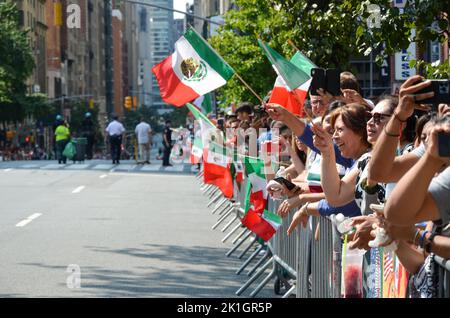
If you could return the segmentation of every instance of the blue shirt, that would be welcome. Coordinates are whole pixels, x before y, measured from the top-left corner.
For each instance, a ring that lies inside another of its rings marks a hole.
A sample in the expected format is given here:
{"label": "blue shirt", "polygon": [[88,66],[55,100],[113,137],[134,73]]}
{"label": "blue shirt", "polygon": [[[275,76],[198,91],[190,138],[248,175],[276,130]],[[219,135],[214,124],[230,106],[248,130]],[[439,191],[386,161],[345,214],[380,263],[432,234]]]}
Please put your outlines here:
{"label": "blue shirt", "polygon": [[318,209],[321,216],[329,216],[333,214],[335,214],[342,213],[344,216],[349,217],[360,216],[361,214],[360,208],[357,205],[355,200],[341,207],[334,207],[330,206],[326,200],[322,199],[323,200],[319,201]]}

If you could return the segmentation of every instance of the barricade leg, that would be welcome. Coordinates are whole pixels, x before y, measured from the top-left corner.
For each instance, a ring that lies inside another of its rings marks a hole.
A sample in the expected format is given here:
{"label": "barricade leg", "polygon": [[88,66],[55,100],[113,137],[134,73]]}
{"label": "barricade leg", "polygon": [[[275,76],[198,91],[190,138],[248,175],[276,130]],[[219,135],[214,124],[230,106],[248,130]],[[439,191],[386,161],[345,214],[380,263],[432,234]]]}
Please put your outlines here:
{"label": "barricade leg", "polygon": [[228,257],[238,249],[252,233],[253,232],[249,231],[248,232],[244,237],[242,240],[243,241],[238,242],[231,250],[226,253],[227,258]]}
{"label": "barricade leg", "polygon": [[273,262],[274,266],[271,272],[256,288],[250,295],[250,297],[255,297],[264,287],[268,282],[276,276],[276,267],[277,265],[275,261]]}
{"label": "barricade leg", "polygon": [[238,257],[240,259],[244,256],[257,241],[257,240],[256,236],[249,245]]}
{"label": "barricade leg", "polygon": [[228,216],[232,213],[234,209],[232,208],[230,209],[229,210],[229,211],[219,218],[220,219],[216,222],[217,223],[213,225],[212,229],[215,230]]}
{"label": "barricade leg", "polygon": [[264,265],[264,266],[260,268],[258,272],[247,281],[236,293],[237,296],[240,296],[256,279],[263,274],[266,269],[272,264],[273,264],[273,258],[270,258]]}
{"label": "barricade leg", "polygon": [[207,205],[207,207],[209,207],[214,203],[218,201],[216,200],[219,200],[222,195],[222,193],[215,193],[212,197],[211,199],[210,197],[210,201]]}
{"label": "barricade leg", "polygon": [[224,198],[221,199],[217,204],[212,211],[212,214],[216,214],[215,213],[221,206],[228,201],[228,199],[224,197]]}
{"label": "barricade leg", "polygon": [[292,285],[290,289],[281,297],[283,298],[288,298],[296,289],[296,285],[294,285],[296,284]]}
{"label": "barricade leg", "polygon": [[238,223],[226,236],[222,239],[222,243],[225,243],[231,235],[241,227],[241,223]]}
{"label": "barricade leg", "polygon": [[233,239],[232,244],[235,244],[239,239],[240,238],[248,231],[250,232],[247,228],[243,228],[245,229],[240,233]]}
{"label": "barricade leg", "polygon": [[238,218],[237,214],[235,217],[233,217],[231,221],[225,225],[225,227],[220,231],[225,232],[231,225],[232,224],[233,224]]}
{"label": "barricade leg", "polygon": [[261,245],[242,265],[236,272],[236,275],[240,275],[240,274],[251,262],[265,247],[265,245]]}
{"label": "barricade leg", "polygon": [[267,249],[265,255],[254,265],[252,269],[251,268],[247,274],[247,276],[252,276],[253,274],[256,270],[266,259],[270,257],[271,254],[269,249]]}
{"label": "barricade leg", "polygon": [[205,184],[200,188],[200,189],[203,194],[206,195],[207,195],[207,194],[213,187],[213,185]]}
{"label": "barricade leg", "polygon": [[227,202],[228,204],[221,208],[218,214],[219,216],[222,215],[225,211],[229,211],[228,210],[233,208],[233,204],[231,203]]}

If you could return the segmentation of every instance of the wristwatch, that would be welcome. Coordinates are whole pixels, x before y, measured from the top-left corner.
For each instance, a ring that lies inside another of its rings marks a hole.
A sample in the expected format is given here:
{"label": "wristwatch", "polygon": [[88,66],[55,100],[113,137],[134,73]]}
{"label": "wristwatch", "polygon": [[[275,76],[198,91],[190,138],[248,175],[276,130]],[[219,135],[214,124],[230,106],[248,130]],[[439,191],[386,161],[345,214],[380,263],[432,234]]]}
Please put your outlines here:
{"label": "wristwatch", "polygon": [[431,248],[434,238],[437,234],[436,233],[432,233],[427,240],[426,244],[425,244],[424,248],[427,253],[431,253]]}

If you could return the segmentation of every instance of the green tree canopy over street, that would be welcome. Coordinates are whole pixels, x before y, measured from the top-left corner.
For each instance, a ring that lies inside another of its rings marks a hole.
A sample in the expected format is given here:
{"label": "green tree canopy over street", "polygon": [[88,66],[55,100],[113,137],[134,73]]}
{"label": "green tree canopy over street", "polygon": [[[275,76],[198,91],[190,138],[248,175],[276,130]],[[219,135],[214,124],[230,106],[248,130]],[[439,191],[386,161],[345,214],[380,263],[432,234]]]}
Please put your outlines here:
{"label": "green tree canopy over street", "polygon": [[[211,44],[236,71],[263,97],[272,87],[276,76],[269,63],[256,44],[258,36],[276,50],[287,57],[291,57],[295,51],[288,41],[289,40],[315,63],[321,67],[338,67],[343,70],[349,68],[348,62],[351,57],[368,55],[373,52],[376,61],[380,63],[383,58],[408,47],[412,37],[412,29],[416,30],[414,40],[423,52],[430,41],[438,40],[443,43],[448,40],[450,0],[417,0],[409,1],[403,11],[391,6],[392,0],[382,0],[359,1],[355,0],[325,1],[272,0],[268,1],[248,0],[235,0],[239,10],[231,10],[225,16],[226,24],[220,28],[218,34],[210,39]],[[230,82],[219,91],[219,99],[227,104],[231,102],[247,100],[257,103],[257,99],[234,77]],[[419,63],[421,71],[431,77],[448,77],[449,71],[448,61],[437,68],[426,63]],[[379,9],[379,18],[369,9],[369,5],[376,5]],[[373,19],[380,22],[374,27],[368,27],[367,21]]]}
{"label": "green tree canopy over street", "polygon": [[14,1],[0,1],[0,99],[0,118],[9,121],[18,121],[22,119],[26,116],[25,104],[30,100],[25,97],[26,89],[26,80],[31,74],[34,67],[34,62],[31,49],[27,39],[27,31],[20,28],[19,23],[19,15]]}

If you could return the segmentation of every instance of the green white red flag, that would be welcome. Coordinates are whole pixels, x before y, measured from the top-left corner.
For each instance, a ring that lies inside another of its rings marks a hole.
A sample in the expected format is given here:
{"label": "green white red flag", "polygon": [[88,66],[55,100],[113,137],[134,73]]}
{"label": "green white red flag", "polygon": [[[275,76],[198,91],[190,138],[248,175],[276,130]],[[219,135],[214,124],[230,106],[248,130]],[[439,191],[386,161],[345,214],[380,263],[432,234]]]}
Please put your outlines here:
{"label": "green white red flag", "polygon": [[204,183],[208,184],[212,184],[218,187],[226,198],[233,198],[233,179],[231,174],[230,167],[232,162],[232,158],[227,156],[223,148],[218,145],[211,142],[208,147],[204,149],[203,162],[203,171]]}
{"label": "green white red flag", "polygon": [[176,106],[181,106],[198,98],[224,85],[234,75],[234,71],[193,28],[189,28],[186,32],[175,44],[175,52],[160,63],[152,68],[152,71],[155,75],[159,84],[161,97],[167,103]]}
{"label": "green white red flag", "polygon": [[265,209],[265,208],[261,211],[257,212],[255,209],[255,202],[251,203],[252,187],[252,183],[248,181],[246,192],[246,200],[245,209],[246,213],[241,221],[244,226],[245,226],[259,237],[266,241],[268,241],[276,232],[282,223],[281,217]]}
{"label": "green white red flag", "polygon": [[212,103],[212,98],[211,93],[209,93],[202,96],[201,96],[192,102],[192,104],[198,108],[202,113],[206,115],[210,114],[213,110]]}
{"label": "green white red flag", "polygon": [[186,106],[192,113],[200,128],[195,131],[194,140],[191,150],[190,159],[191,164],[197,164],[201,159],[203,155],[203,150],[207,145],[208,137],[212,131],[216,130],[215,126],[200,110],[193,105],[187,102]]}
{"label": "green white red flag", "polygon": [[308,92],[311,81],[311,77],[310,75],[311,69],[317,67],[305,56],[299,52],[294,55],[290,61],[287,60],[277,52],[271,48],[265,43],[260,40],[258,40],[260,46],[272,64],[272,65],[278,76],[277,78],[268,103],[276,103],[287,109],[292,113],[300,115],[302,112],[303,104]]}

